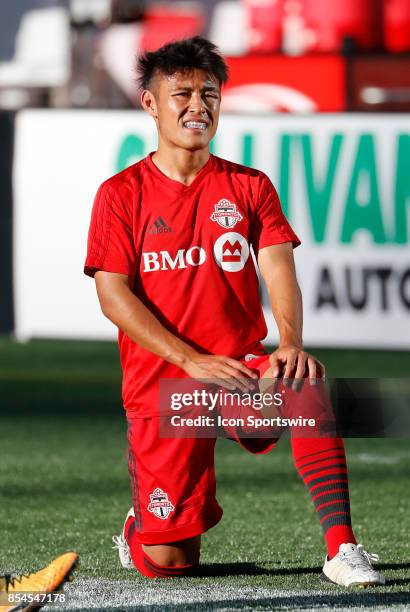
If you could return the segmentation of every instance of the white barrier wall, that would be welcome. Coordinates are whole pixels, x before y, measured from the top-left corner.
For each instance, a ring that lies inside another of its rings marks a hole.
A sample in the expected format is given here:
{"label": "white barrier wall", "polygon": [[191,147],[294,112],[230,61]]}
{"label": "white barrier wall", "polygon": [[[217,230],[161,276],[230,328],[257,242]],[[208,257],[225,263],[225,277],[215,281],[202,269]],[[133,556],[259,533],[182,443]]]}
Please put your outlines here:
{"label": "white barrier wall", "polygon": [[[410,348],[410,246],[410,115],[325,115],[306,117],[279,115],[271,118],[223,116],[212,149],[217,155],[261,169],[269,175],[279,191],[285,213],[304,243],[295,252],[298,276],[304,296],[305,343],[310,345],[367,347]],[[90,211],[95,192],[102,181],[139,159],[155,148],[156,140],[154,126],[146,115],[131,111],[24,111],[17,117],[14,171],[15,214],[14,219],[16,335],[20,339],[36,337],[85,338],[114,338],[115,329],[100,313],[93,282],[82,273]],[[269,340],[275,340],[276,332],[263,295],[270,328]]]}

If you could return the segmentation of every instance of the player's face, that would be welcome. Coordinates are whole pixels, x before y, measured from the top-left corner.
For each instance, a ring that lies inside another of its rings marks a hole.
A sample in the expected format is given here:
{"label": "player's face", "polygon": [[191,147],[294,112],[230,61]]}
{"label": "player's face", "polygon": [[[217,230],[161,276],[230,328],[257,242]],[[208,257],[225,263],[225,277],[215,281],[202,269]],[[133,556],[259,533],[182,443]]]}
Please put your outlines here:
{"label": "player's face", "polygon": [[154,95],[156,107],[156,118],[160,138],[172,145],[192,151],[207,148],[216,131],[219,117],[221,95],[219,83],[203,70],[195,69],[189,72],[178,72],[170,76],[164,75],[157,76],[157,82],[154,87]]}

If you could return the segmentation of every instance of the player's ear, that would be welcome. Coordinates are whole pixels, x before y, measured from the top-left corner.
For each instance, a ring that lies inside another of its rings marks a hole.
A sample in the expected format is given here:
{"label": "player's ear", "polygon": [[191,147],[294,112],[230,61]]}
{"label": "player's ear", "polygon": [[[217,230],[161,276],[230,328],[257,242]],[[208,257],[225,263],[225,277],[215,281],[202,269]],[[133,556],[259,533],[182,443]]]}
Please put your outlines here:
{"label": "player's ear", "polygon": [[158,114],[157,113],[157,106],[155,98],[153,94],[150,90],[143,90],[141,94],[141,100],[140,98],[142,109],[154,118],[157,118]]}

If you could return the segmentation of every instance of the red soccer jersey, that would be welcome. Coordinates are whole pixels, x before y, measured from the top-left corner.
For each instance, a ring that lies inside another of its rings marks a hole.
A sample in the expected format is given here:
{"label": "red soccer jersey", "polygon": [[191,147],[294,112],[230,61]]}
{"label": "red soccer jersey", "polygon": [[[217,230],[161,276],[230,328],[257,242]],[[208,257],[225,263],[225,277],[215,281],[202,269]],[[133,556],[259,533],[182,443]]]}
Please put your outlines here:
{"label": "red soccer jersey", "polygon": [[[283,214],[277,194],[268,177],[259,171],[227,161],[212,155],[189,187],[169,178],[155,166],[151,155],[104,182],[98,192],[94,203],[89,234],[85,273],[93,277],[97,270],[126,274],[135,278],[133,291],[168,330],[201,352],[231,356],[238,359],[251,352],[261,354],[261,342],[267,332],[259,297],[257,273],[250,252],[250,246],[256,254],[262,247],[290,241],[296,246],[300,243]],[[182,370],[139,346],[120,331],[119,344],[123,375],[123,400],[125,409],[134,415],[148,416],[158,412],[159,379],[187,376]]]}

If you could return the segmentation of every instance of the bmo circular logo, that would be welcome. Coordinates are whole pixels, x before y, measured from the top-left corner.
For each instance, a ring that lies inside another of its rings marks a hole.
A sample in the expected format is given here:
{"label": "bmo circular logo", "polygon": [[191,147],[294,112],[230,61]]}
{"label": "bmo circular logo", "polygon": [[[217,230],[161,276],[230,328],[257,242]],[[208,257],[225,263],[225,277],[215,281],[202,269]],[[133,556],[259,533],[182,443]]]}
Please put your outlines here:
{"label": "bmo circular logo", "polygon": [[249,246],[247,241],[241,234],[234,232],[228,232],[221,235],[215,242],[213,249],[215,259],[219,267],[228,272],[236,272],[243,269],[249,257]]}

